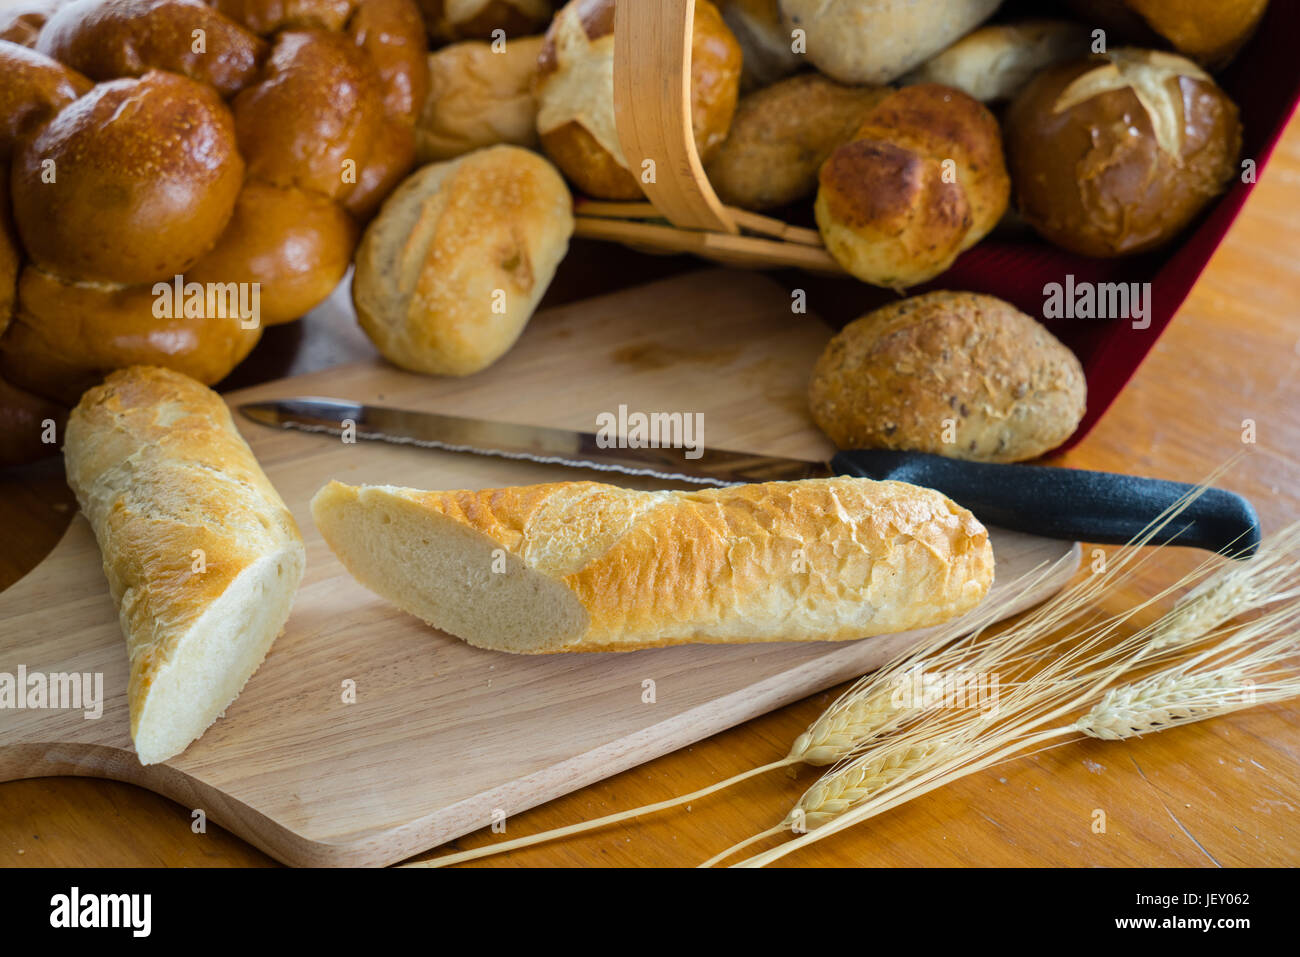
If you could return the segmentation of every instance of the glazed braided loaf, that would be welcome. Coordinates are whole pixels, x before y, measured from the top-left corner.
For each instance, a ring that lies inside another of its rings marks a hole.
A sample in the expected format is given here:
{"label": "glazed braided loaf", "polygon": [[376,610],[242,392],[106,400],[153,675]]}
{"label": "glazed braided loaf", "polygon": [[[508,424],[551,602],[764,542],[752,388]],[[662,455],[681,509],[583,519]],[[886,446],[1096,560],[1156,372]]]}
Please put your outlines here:
{"label": "glazed braided loaf", "polygon": [[415,0],[77,0],[65,4],[34,1],[0,19],[0,169],[5,187],[0,216],[0,462],[19,460],[56,447],[36,441],[33,426],[70,403],[109,370],[135,364],[167,366],[209,384],[221,379],[252,350],[264,327],[299,317],[329,295],[348,267],[362,224],[415,162],[413,126],[428,89],[427,42]]}

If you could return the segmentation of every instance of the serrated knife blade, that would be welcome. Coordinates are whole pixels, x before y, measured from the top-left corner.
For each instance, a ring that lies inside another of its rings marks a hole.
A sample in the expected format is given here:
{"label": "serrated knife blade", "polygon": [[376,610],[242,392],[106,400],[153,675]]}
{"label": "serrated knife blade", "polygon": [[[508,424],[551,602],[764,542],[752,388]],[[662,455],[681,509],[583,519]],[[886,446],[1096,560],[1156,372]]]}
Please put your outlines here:
{"label": "serrated knife blade", "polygon": [[830,464],[717,449],[702,448],[698,457],[690,457],[686,448],[606,448],[594,433],[538,426],[522,425],[364,404],[319,397],[298,397],[241,404],[238,410],[250,420],[271,427],[341,435],[350,427],[354,438],[598,470],[720,487],[756,482],[793,480],[831,476]]}

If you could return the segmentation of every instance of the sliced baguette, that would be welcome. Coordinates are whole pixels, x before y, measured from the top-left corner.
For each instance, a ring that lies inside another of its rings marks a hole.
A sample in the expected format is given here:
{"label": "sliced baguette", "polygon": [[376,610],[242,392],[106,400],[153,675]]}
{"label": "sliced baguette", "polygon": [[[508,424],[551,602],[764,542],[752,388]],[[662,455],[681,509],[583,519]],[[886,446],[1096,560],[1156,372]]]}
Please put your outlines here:
{"label": "sliced baguette", "polygon": [[128,696],[132,736],[141,764],[159,763],[181,752],[219,717],[240,692],[284,626],[305,565],[305,549],[294,520],[233,425],[225,403],[215,393],[181,373],[150,367],[134,367],[111,374],[104,384],[88,391],[69,418],[64,451],[68,481],[96,535],[112,596],[117,603],[130,661]]}
{"label": "sliced baguette", "polygon": [[854,639],[936,624],[970,610],[984,597],[992,581],[994,562],[987,532],[973,516],[939,493],[902,483],[840,478],[742,486],[717,490],[641,492],[586,481],[477,491],[425,491],[383,486],[354,487],[332,481],[312,499],[313,518],[330,547],[357,580],[404,610],[478,647],[517,653],[630,650],[694,642],[725,643]]}

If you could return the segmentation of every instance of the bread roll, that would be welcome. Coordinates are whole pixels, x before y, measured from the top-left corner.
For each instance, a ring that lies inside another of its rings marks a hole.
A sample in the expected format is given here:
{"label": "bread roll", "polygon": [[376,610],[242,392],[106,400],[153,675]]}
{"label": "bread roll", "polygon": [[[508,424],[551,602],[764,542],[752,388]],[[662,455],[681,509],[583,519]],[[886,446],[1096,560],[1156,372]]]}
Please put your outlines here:
{"label": "bread roll", "polygon": [[[4,333],[13,315],[17,298],[17,278],[22,262],[22,255],[13,228],[9,205],[8,190],[0,188],[0,337]],[[0,183],[8,182],[8,168],[0,163]]]}
{"label": "bread roll", "polygon": [[[1185,55],[1210,68],[1217,69],[1227,64],[1254,32],[1267,8],[1268,0],[1072,0],[1070,5],[1090,23],[1105,29],[1110,36],[1138,45],[1162,45],[1163,40]],[[1112,39],[1111,46],[1120,45]]]}
{"label": "bread roll", "polygon": [[1027,20],[1014,23],[985,26],[969,34],[900,79],[900,84],[937,83],[958,89],[985,103],[1010,99],[1038,72],[1050,65],[1086,55],[1090,47],[1090,30],[1082,24],[1057,20]]}
{"label": "bread roll", "polygon": [[186,281],[201,283],[259,283],[259,320],[262,325],[273,325],[299,318],[326,298],[345,275],[355,247],[358,228],[342,207],[319,194],[294,188],[280,188],[250,179],[239,194],[230,223],[214,247],[185,274]]}
{"label": "bread roll", "polygon": [[677,644],[849,640],[936,624],[968,611],[982,600],[993,578],[993,557],[986,531],[972,515],[937,492],[901,483],[840,478],[691,491],[643,492],[584,481],[478,491],[432,491],[329,483],[311,501],[314,520],[333,552],[361,583],[408,612],[480,648],[519,653],[626,651]]}
{"label": "bread roll", "polygon": [[971,293],[935,292],[892,303],[851,323],[832,339],[819,359],[810,385],[810,409],[819,427],[841,448],[874,448],[924,451],[956,458],[998,462],[1018,461],[1038,457],[1064,442],[1078,426],[1086,407],[1086,385],[1080,361],[1038,322],[995,297]]}
{"label": "bread roll", "polygon": [[279,33],[260,82],[241,91],[232,104],[238,140],[250,176],[278,186],[311,189],[333,198],[347,196],[367,161],[383,117],[382,90],[376,73],[362,51],[345,35],[316,29]]}
{"label": "bread roll", "polygon": [[429,36],[437,41],[453,41],[469,39],[492,39],[495,31],[501,31],[507,37],[523,36],[536,33],[550,21],[555,5],[551,0],[418,0]]}
{"label": "bread roll", "polygon": [[78,283],[52,276],[29,264],[20,272],[18,311],[0,343],[0,375],[26,390],[70,405],[109,370],[146,362],[162,364],[206,383],[217,383],[244,359],[261,337],[262,324],[248,325],[237,315],[159,317],[154,308],[160,303],[152,284],[126,286],[103,283]]}
{"label": "bread roll", "polygon": [[504,144],[532,147],[537,146],[537,101],[533,93],[542,36],[509,39],[498,54],[489,42],[469,41],[449,45],[428,56],[430,88],[415,130],[418,161],[425,163],[450,159],[482,147]]}
{"label": "bread roll", "polygon": [[[30,135],[46,124],[65,106],[88,91],[92,84],[87,78],[43,55],[16,44],[0,41],[0,74],[5,78],[0,87],[0,163],[7,163],[20,139]],[[6,177],[3,192],[9,192],[9,181]]]}
{"label": "bread roll", "polygon": [[846,87],[814,72],[786,79],[741,97],[728,136],[707,167],[707,175],[719,197],[728,204],[755,211],[791,203],[814,192],[819,169],[831,151],[850,139],[859,127],[865,114],[893,91],[886,87]]}
{"label": "bread roll", "polygon": [[62,109],[46,126],[21,143],[14,157],[12,175],[15,225],[29,256],[45,271],[85,280],[125,283],[147,282],[182,272],[213,245],[228,221],[243,179],[244,165],[237,151],[230,113],[212,88],[171,72],[150,71],[142,77],[104,82]]}
{"label": "bread roll", "polygon": [[6,41],[30,48],[34,48],[41,29],[48,18],[67,0],[6,0],[5,5],[0,8],[0,41]]}
{"label": "bread roll", "polygon": [[751,90],[768,86],[798,70],[805,63],[802,55],[794,51],[793,37],[783,22],[778,0],[720,0],[718,6],[724,20],[736,38],[742,50],[742,90]]}
{"label": "bread roll", "polygon": [[69,419],[64,450],[68,481],[98,541],[111,594],[117,604],[130,662],[128,697],[132,738],[141,764],[162,762],[182,752],[231,705],[285,626],[305,562],[305,550],[295,521],[235,428],[224,402],[213,392],[177,373],[148,366],[120,370],[84,396]]}
{"label": "bread roll", "polygon": [[[28,463],[57,452],[57,443],[44,442],[46,421],[53,421],[56,427],[55,436],[61,435],[67,408],[19,388],[0,377],[0,467]],[[8,191],[0,188],[0,341],[10,325],[16,305],[16,288],[21,259],[8,212]],[[7,169],[0,164],[0,182],[7,182]]]}
{"label": "bread roll", "polygon": [[846,84],[886,84],[936,54],[981,23],[996,10],[1002,0],[779,0],[788,29],[805,30],[808,58],[823,72]]}
{"label": "bread roll", "polygon": [[[97,81],[140,75],[151,69],[167,70],[215,87],[222,96],[230,96],[253,80],[267,47],[259,38],[197,0],[73,0],[53,15],[42,30],[36,49]],[[203,49],[196,50],[195,31],[202,31]]]}
{"label": "bread roll", "polygon": [[347,193],[341,204],[362,226],[371,219],[384,200],[415,166],[416,152],[413,126],[384,117],[380,123],[367,160],[361,170],[356,183]]}
{"label": "bread roll", "polygon": [[[0,467],[28,464],[58,452],[57,438],[62,435],[68,411],[66,407],[25,391],[0,378]],[[53,430],[48,435],[55,440],[47,443],[46,423],[53,423]]]}
{"label": "bread roll", "polygon": [[1103,55],[1050,68],[1037,76],[1012,103],[1005,117],[1008,161],[1013,175],[1019,212],[1047,240],[1074,252],[1094,257],[1114,257],[1152,250],[1174,239],[1237,174],[1242,135],[1236,107],[1205,72],[1185,58],[1164,52],[1119,48]]}
{"label": "bread roll", "polygon": [[231,19],[257,34],[266,37],[283,30],[300,29],[315,29],[341,32],[360,0],[208,0],[209,4]]}
{"label": "bread roll", "polygon": [[402,120],[407,126],[414,124],[428,95],[429,77],[426,61],[427,47],[423,26],[418,9],[408,0],[364,0],[348,23],[348,33],[360,49],[368,55],[378,74],[384,111],[389,118]]}
{"label": "bread roll", "polygon": [[357,254],[353,296],[360,324],[383,355],[398,366],[416,372],[459,376],[471,374],[491,365],[515,343],[550,282],[573,233],[571,197],[559,174],[540,156],[515,146],[496,146],[418,170],[395,191],[367,229]]}
{"label": "bread roll", "polygon": [[867,283],[898,288],[919,284],[939,275],[963,252],[993,229],[1007,208],[1010,188],[997,121],[986,108],[964,93],[937,84],[906,87],[890,95],[868,113],[851,141],[835,149],[820,169],[815,216],[827,250],[848,272]]}
{"label": "bread roll", "polygon": [[[578,189],[592,197],[617,200],[639,199],[643,196],[637,176],[630,172],[629,160],[623,156],[616,129],[613,98],[614,0],[571,0],[557,13],[540,52],[537,85],[538,106],[537,127],[543,149]],[[710,0],[696,0],[691,49],[691,108],[694,137],[701,162],[707,163],[728,133],[738,94],[741,58],[739,45]],[[630,162],[639,174],[643,157]]]}

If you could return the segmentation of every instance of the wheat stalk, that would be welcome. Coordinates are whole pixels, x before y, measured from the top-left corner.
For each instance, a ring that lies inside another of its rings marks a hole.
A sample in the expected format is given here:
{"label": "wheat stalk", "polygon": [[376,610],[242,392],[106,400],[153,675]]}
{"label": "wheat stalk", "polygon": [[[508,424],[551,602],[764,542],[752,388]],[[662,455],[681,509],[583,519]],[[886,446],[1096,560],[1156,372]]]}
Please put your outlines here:
{"label": "wheat stalk", "polygon": [[[762,866],[830,834],[853,825],[970,774],[1060,738],[1081,734],[1105,740],[1123,740],[1215,717],[1260,704],[1300,697],[1300,647],[1295,630],[1300,624],[1300,596],[1286,590],[1289,599],[1280,608],[1221,637],[1214,645],[1193,657],[1129,683],[1106,689],[1103,680],[1054,704],[1051,711],[1025,720],[1014,720],[981,737],[978,733],[965,740],[935,739],[941,745],[916,762],[863,791],[862,799],[827,803],[828,817],[819,818],[817,827],[806,834],[741,862],[738,866]],[[1092,705],[1081,718],[1043,730],[1034,729],[1068,711],[1087,706]],[[789,815],[783,825],[765,832],[765,836],[788,829]],[[1155,631],[1168,630],[1169,622],[1162,619]],[[924,741],[911,741],[910,748],[923,747]],[[741,844],[714,859],[727,856]],[[1218,621],[1214,615],[1201,620]],[[817,792],[819,782],[808,793]]]}

